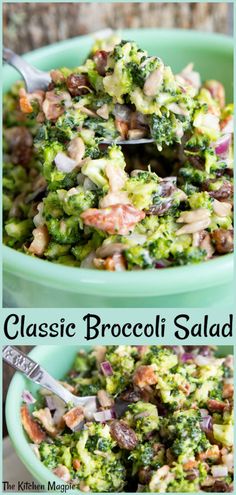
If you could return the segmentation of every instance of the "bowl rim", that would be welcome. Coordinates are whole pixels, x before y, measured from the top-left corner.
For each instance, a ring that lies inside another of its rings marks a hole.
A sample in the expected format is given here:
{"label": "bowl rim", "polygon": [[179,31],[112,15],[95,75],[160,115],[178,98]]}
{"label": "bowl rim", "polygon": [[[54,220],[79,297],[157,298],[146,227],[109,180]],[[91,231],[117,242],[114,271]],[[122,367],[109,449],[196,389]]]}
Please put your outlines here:
{"label": "bowl rim", "polygon": [[[63,284],[63,289],[75,292],[82,290],[84,294],[99,293],[99,289],[104,294],[111,297],[122,294],[122,296],[165,295],[170,293],[174,294],[185,292],[194,291],[203,286],[204,288],[211,287],[228,283],[233,280],[233,254],[226,255],[197,264],[173,267],[159,270],[154,269],[125,272],[112,272],[72,267],[53,263],[47,260],[43,260],[26,255],[4,245],[3,250],[3,266],[5,272],[16,275],[31,282],[36,282],[40,284],[41,279],[44,286],[58,288]],[[139,293],[141,288],[142,294]]]}
{"label": "bowl rim", "polygon": [[[15,275],[32,282],[43,280],[43,285],[56,288],[60,287],[63,280],[63,288],[75,292],[87,294],[99,294],[99,290],[108,297],[119,296],[133,296],[138,297],[157,295],[175,294],[195,291],[199,288],[208,288],[229,283],[233,280],[234,260],[234,254],[229,254],[217,257],[211,260],[194,265],[188,265],[159,270],[143,270],[120,272],[110,272],[63,265],[32,257],[4,245],[2,249],[3,259],[3,271],[7,274]],[[146,33],[150,35],[150,32],[174,36],[179,40],[187,40],[194,45],[200,42],[203,46],[206,42],[219,45],[218,49],[225,50],[233,50],[233,38],[224,34],[212,33],[191,30],[177,29],[137,28],[139,29],[121,29],[125,34]],[[63,48],[72,46],[80,42],[93,39],[93,33],[72,38],[39,48],[24,55],[26,59],[36,61],[41,59],[44,55],[54,54]],[[3,67],[3,73],[9,69]]]}

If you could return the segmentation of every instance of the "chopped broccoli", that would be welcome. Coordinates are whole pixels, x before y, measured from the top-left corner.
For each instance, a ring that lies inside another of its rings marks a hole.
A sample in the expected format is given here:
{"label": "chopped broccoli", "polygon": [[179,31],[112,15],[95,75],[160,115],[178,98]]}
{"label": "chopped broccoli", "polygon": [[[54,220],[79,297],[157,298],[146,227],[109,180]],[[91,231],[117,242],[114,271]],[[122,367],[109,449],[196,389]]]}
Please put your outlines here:
{"label": "chopped broccoli", "polygon": [[74,215],[72,216],[80,215],[84,211],[90,208],[97,206],[96,196],[95,192],[91,191],[86,191],[81,187],[77,186],[77,187],[70,190],[64,195],[63,200],[63,206],[64,212],[68,215]]}
{"label": "chopped broccoli", "polygon": [[124,251],[124,255],[127,261],[128,265],[128,269],[133,269],[134,266],[137,266],[143,269],[150,268],[153,266],[153,261],[149,253],[148,249],[147,249],[142,246],[138,245],[129,248]]}
{"label": "chopped broccoli", "polygon": [[54,241],[63,244],[74,244],[79,241],[81,236],[81,232],[78,220],[78,218],[72,216],[66,218],[66,217],[59,219],[53,218],[49,219],[46,223],[48,230]]}
{"label": "chopped broccoli", "polygon": [[31,237],[33,228],[34,226],[32,220],[28,219],[24,220],[21,221],[15,218],[11,218],[5,225],[5,230],[8,236],[12,237],[15,241],[19,241],[24,242]]}

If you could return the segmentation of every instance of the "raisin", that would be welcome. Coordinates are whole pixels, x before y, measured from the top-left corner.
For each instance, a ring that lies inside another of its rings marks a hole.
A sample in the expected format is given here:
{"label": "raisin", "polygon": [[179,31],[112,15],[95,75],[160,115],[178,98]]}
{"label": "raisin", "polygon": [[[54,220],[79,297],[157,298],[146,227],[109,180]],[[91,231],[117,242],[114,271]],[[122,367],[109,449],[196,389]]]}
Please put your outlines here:
{"label": "raisin", "polygon": [[104,76],[105,76],[106,71],[105,69],[107,64],[108,52],[107,52],[103,50],[100,50],[96,51],[93,57],[93,58],[95,62],[97,71],[98,71],[99,75]]}
{"label": "raisin", "polygon": [[154,204],[150,206],[150,208],[146,211],[147,215],[156,215],[161,216],[165,214],[172,205],[172,201],[171,200],[169,201],[164,201],[161,203],[157,205]]}
{"label": "raisin", "polygon": [[219,492],[229,492],[231,491],[228,483],[227,483],[222,480],[216,480],[214,484],[213,491],[218,493]]}
{"label": "raisin", "polygon": [[72,96],[80,96],[88,93],[89,91],[89,82],[87,76],[78,74],[72,74],[66,78],[66,85],[68,90]]}
{"label": "raisin", "polygon": [[209,180],[205,181],[203,184],[203,190],[204,190],[208,191],[210,196],[218,200],[222,200],[227,199],[231,197],[233,193],[233,186],[229,181],[225,180],[221,187],[218,190],[212,191],[209,189],[210,184],[215,182],[214,178]]}
{"label": "raisin", "polygon": [[144,468],[141,468],[138,472],[138,474],[139,482],[145,485],[146,484],[150,482],[152,474],[150,468],[148,467]]}
{"label": "raisin", "polygon": [[150,365],[140,365],[136,370],[133,376],[133,382],[136,386],[140,388],[144,388],[149,385],[154,385],[156,384],[158,380],[157,379],[156,374],[152,366]]}
{"label": "raisin", "polygon": [[214,230],[211,235],[211,237],[215,245],[216,252],[219,254],[225,254],[233,251],[233,240],[234,242],[233,235],[233,230],[220,229]]}
{"label": "raisin", "polygon": [[128,450],[133,450],[137,444],[138,440],[136,434],[133,429],[128,426],[125,422],[117,420],[118,421],[113,421],[110,428],[110,432],[111,436],[117,443],[119,447]]}
{"label": "raisin", "polygon": [[28,129],[24,126],[14,127],[6,131],[6,139],[8,143],[10,149],[12,162],[15,164],[19,164],[25,166],[29,163],[32,157],[33,149],[33,140],[31,135]]}
{"label": "raisin", "polygon": [[195,156],[193,155],[188,157],[188,162],[196,169],[200,170],[204,170],[205,166],[205,163],[203,158],[199,156]]}

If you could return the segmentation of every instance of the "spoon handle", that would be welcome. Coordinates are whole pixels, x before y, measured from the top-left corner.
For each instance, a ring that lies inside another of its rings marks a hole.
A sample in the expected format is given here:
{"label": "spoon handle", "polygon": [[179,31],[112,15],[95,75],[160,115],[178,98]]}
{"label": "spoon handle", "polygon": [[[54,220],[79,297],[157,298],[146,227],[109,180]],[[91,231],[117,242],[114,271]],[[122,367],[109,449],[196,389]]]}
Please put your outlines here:
{"label": "spoon handle", "polygon": [[38,364],[16,347],[12,346],[3,346],[3,359],[11,366],[18,371],[22,372],[28,378],[35,383],[40,385],[58,396],[66,403],[70,402],[75,403],[75,397],[55,379]]}
{"label": "spoon handle", "polygon": [[11,50],[3,46],[3,61],[15,68],[20,74],[23,78],[28,92],[32,93],[37,90],[46,90],[51,80],[50,74],[42,71],[34,67],[30,64],[23,58],[15,53]]}
{"label": "spoon handle", "polygon": [[32,70],[34,74],[35,70],[28,62],[27,62],[20,56],[18,55],[10,49],[7,48],[3,46],[3,61],[14,67],[23,77],[25,79],[31,75]]}

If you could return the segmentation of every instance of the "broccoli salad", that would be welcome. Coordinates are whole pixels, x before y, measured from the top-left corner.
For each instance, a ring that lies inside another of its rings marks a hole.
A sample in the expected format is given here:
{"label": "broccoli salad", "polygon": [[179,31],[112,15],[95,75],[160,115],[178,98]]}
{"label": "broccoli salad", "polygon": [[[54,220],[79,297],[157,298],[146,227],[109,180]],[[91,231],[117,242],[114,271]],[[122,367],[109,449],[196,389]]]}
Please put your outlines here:
{"label": "broccoli salad", "polygon": [[[233,251],[233,226],[232,221],[233,183],[233,105],[225,103],[224,85],[215,80],[202,81],[191,63],[177,74],[157,56],[150,56],[134,42],[121,40],[114,36],[108,39],[96,41],[84,64],[73,69],[65,67],[51,71],[51,82],[46,92],[38,91],[28,94],[22,84],[15,84],[4,97],[4,176],[3,180],[4,244],[28,255],[71,266],[113,271],[156,269],[201,262]],[[153,143],[122,146],[118,141],[151,138]]]}
{"label": "broccoli salad", "polygon": [[117,346],[97,347],[87,352],[81,351],[77,354],[72,369],[61,383],[74,394],[80,396],[97,396],[97,410],[88,414],[88,410],[62,402],[63,401],[43,388],[35,399],[28,391],[23,391],[21,412],[22,424],[30,440],[33,451],[43,464],[64,482],[84,492],[233,492],[233,355],[218,358],[217,349],[210,346],[128,346]]}

